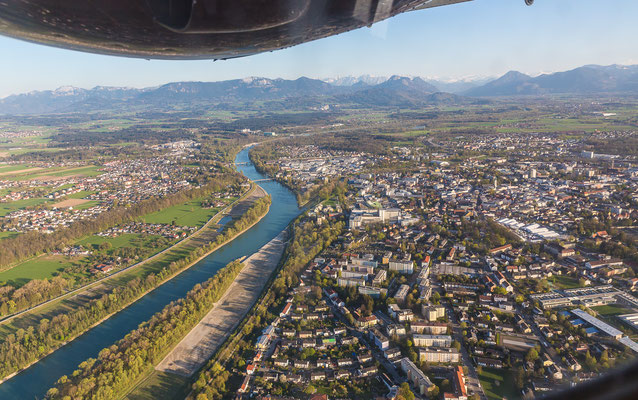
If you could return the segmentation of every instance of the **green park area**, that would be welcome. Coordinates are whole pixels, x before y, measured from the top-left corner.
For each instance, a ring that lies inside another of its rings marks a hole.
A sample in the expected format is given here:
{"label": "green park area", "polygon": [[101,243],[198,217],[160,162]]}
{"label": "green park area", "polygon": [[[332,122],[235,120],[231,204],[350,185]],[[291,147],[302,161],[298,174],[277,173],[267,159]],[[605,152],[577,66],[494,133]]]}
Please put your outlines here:
{"label": "green park area", "polygon": [[520,396],[514,384],[514,377],[512,371],[488,368],[483,368],[479,375],[479,380],[488,399],[500,400],[504,398],[509,399],[519,398]]}

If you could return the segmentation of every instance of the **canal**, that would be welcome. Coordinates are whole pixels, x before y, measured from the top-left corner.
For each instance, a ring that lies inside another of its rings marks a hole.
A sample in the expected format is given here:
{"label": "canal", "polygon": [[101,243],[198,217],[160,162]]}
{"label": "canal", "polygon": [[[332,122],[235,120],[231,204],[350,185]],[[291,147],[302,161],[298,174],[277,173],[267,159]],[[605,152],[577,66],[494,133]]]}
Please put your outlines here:
{"label": "canal", "polygon": [[[62,375],[70,375],[83,360],[97,357],[99,351],[117,341],[172,301],[184,297],[195,284],[205,281],[232,260],[254,253],[284,229],[301,211],[292,192],[275,181],[264,181],[259,184],[272,198],[272,205],[268,213],[261,221],[230,243],[217,250],[171,280],[150,292],[131,305],[20,373],[0,385],[0,399],[41,399]],[[248,156],[249,149],[244,149],[236,157],[237,168],[252,180],[268,178],[255,169]]]}

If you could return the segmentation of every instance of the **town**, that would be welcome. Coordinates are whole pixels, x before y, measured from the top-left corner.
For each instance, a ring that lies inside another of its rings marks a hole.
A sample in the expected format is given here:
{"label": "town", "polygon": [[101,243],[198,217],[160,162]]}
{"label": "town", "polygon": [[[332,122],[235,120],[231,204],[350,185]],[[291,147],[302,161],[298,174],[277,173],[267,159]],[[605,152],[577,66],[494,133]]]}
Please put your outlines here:
{"label": "town", "polygon": [[[563,151],[575,153],[571,161],[530,161],[529,147],[542,159],[542,148],[537,141],[503,141],[505,156],[453,158],[458,141],[447,150],[438,142],[435,152],[424,153],[409,147],[395,148],[392,156],[375,157],[374,153],[352,155],[321,153],[320,148],[281,143],[266,163],[275,178],[290,182],[305,191],[340,174],[350,188],[344,196],[326,200],[308,211],[306,218],[320,226],[341,219],[348,228],[300,274],[301,285],[292,289],[283,309],[256,340],[254,357],[246,366],[239,394],[254,396],[324,393],[336,398],[359,392],[363,397],[396,398],[408,383],[415,396],[450,399],[535,397],[561,386],[593,379],[599,373],[633,359],[638,351],[638,302],[635,273],[636,249],[631,221],[637,218],[635,157],[605,156],[579,151],[576,146],[565,146]],[[375,171],[374,165],[389,162],[400,164],[411,163],[412,172]],[[563,142],[554,138],[545,145],[560,148]],[[493,146],[501,146],[499,139],[484,139]],[[349,173],[337,166],[347,159]],[[370,161],[358,168],[362,158]]]}

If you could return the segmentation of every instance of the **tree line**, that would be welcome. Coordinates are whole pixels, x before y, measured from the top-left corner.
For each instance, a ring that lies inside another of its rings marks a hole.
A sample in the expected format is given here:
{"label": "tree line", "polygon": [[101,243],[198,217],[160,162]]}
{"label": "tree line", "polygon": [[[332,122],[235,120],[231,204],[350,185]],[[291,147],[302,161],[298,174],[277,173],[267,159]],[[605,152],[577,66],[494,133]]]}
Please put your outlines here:
{"label": "tree line", "polygon": [[8,334],[5,339],[0,345],[0,379],[25,367],[58,348],[65,343],[72,340],[96,323],[114,313],[121,310],[149,291],[160,285],[166,280],[189,266],[201,257],[224,243],[258,220],[267,212],[271,202],[271,197],[267,196],[256,201],[239,219],[229,222],[223,232],[207,245],[195,249],[181,259],[172,262],[157,273],[150,273],[144,276],[132,279],[125,285],[115,287],[101,296],[90,300],[78,307],[67,312],[56,315],[50,319],[44,318],[40,320],[37,326],[32,325],[25,329],[19,329],[13,334]]}
{"label": "tree line", "polygon": [[195,326],[227,290],[242,269],[244,264],[234,261],[217,272],[215,276],[200,284],[196,284],[186,297],[170,303],[148,321],[142,324],[115,344],[100,351],[97,359],[90,358],[80,364],[78,369],[70,376],[63,375],[52,389],[48,390],[46,397],[51,400],[58,399],[72,400],[79,399],[109,400],[117,398],[130,388],[133,383],[161,360],[174,345]]}
{"label": "tree line", "polygon": [[[279,314],[273,311],[282,307],[288,293],[289,288],[297,286],[299,282],[299,275],[303,268],[334,241],[344,231],[345,223],[340,220],[330,220],[321,226],[305,215],[299,217],[293,225],[293,240],[284,253],[282,267],[276,278],[261,299],[219,352],[208,363],[199,375],[197,381],[192,385],[193,393],[191,397],[200,400],[222,399],[231,392],[227,385],[230,374],[229,370],[238,367],[241,360],[241,349],[252,348],[253,344],[244,337],[253,337]],[[220,363],[227,364],[225,368]]]}
{"label": "tree line", "polygon": [[113,226],[131,221],[144,215],[194,199],[242,182],[243,178],[238,174],[226,174],[219,176],[213,181],[202,187],[179,192],[165,197],[155,197],[133,204],[115,207],[91,219],[78,220],[67,227],[56,231],[51,234],[46,234],[32,231],[12,238],[7,238],[0,241],[0,266],[5,266],[9,264],[41,253],[50,251],[68,244],[78,238],[99,232]]}

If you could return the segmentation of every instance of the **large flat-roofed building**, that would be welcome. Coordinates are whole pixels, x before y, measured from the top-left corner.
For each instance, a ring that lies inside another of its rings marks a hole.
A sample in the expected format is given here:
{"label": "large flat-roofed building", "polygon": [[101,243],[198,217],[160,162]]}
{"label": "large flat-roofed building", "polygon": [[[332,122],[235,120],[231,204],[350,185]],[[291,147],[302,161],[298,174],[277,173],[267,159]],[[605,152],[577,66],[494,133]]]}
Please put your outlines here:
{"label": "large flat-roofed building", "polygon": [[582,310],[578,309],[571,310],[571,312],[578,317],[606,334],[615,338],[615,339],[619,339],[624,335],[621,331],[594,317]]}
{"label": "large flat-roofed building", "polygon": [[559,307],[565,307],[577,304],[582,304],[588,306],[593,306],[609,304],[622,301],[630,303],[633,297],[609,285],[602,285],[593,287],[569,289],[561,291],[554,291],[547,293],[535,294],[531,295],[532,299],[539,302],[543,309],[549,309]]}
{"label": "large flat-roofed building", "polygon": [[434,388],[434,385],[428,377],[411,361],[407,358],[403,358],[401,361],[401,368],[403,372],[407,375],[409,381],[416,387],[421,395],[424,395]]}
{"label": "large flat-roofed building", "polygon": [[437,363],[456,363],[460,362],[460,353],[456,349],[452,348],[445,348],[430,347],[426,348],[419,348],[419,359],[422,363],[423,361]]}
{"label": "large flat-roofed building", "polygon": [[452,343],[452,338],[448,335],[433,335],[417,334],[413,334],[413,340],[414,346],[419,347],[450,347]]}
{"label": "large flat-roofed building", "polygon": [[431,306],[423,305],[422,308],[422,313],[425,319],[430,322],[434,322],[439,318],[445,317],[445,308],[440,305],[435,305]]}
{"label": "large flat-roofed building", "polygon": [[572,301],[567,297],[557,292],[548,292],[550,293],[534,294],[530,296],[533,300],[538,301],[543,309],[549,309],[559,307],[564,307],[572,305]]}
{"label": "large flat-roofed building", "polygon": [[633,329],[638,331],[638,313],[632,313],[634,314],[629,314],[619,315],[618,318],[623,322],[633,328]]}
{"label": "large flat-roofed building", "polygon": [[448,325],[444,323],[430,322],[425,322],[419,321],[415,322],[413,321],[410,325],[410,329],[412,333],[427,334],[439,335],[447,333],[448,329]]}
{"label": "large flat-roofed building", "polygon": [[389,269],[392,271],[396,271],[402,274],[412,274],[414,271],[414,262],[412,261],[405,261],[395,260],[389,262]]}

